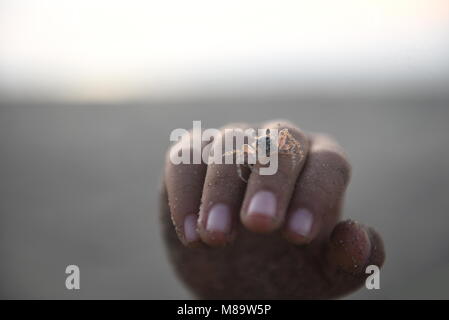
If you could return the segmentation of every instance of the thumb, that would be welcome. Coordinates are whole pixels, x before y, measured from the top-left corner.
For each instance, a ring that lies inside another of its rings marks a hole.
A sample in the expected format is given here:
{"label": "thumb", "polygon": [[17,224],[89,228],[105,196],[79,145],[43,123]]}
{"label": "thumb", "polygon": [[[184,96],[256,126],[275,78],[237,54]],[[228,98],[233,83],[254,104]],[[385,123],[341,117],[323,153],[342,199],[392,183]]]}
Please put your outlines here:
{"label": "thumb", "polygon": [[330,237],[327,252],[327,258],[329,263],[337,268],[354,275],[364,273],[365,267],[369,265],[375,265],[379,267],[383,265],[385,258],[385,252],[383,242],[378,233],[371,228],[368,228],[352,220],[345,220],[336,225]]}

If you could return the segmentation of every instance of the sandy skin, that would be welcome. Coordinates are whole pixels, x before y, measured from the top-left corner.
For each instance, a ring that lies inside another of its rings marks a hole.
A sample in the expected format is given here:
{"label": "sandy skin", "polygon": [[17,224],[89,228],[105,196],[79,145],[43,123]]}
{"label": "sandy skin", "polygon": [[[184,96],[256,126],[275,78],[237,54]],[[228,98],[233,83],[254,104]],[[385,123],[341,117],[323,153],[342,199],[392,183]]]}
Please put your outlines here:
{"label": "sandy skin", "polygon": [[306,134],[290,123],[280,120],[261,125],[289,129],[301,145],[304,156],[293,162],[286,156],[279,159],[279,172],[272,176],[262,176],[247,171],[248,183],[242,181],[234,165],[174,165],[167,161],[161,195],[161,218],[168,254],[178,274],[197,297],[208,299],[297,299],[335,298],[351,292],[363,285],[367,276],[364,271],[366,266],[373,264],[380,267],[384,263],[385,255],[382,240],[374,230],[352,221],[339,222],[345,190],[350,178],[350,166],[340,146],[328,136]]}

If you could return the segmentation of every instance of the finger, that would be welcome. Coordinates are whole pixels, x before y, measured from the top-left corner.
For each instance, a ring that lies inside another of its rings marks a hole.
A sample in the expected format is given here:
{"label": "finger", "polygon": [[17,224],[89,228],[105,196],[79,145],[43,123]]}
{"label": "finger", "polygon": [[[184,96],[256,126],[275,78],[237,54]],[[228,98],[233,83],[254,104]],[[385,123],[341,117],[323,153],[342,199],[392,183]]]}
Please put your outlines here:
{"label": "finger", "polygon": [[309,140],[311,144],[306,163],[296,183],[295,189],[290,203],[287,215],[287,221],[284,226],[284,235],[290,241],[296,244],[303,244],[308,243],[318,237],[325,240],[329,235],[339,218],[346,188],[349,182],[351,169],[350,165],[340,146],[331,138],[325,135],[310,135]]}
{"label": "finger", "polygon": [[[261,165],[256,164],[256,170],[252,170],[248,183],[246,192],[241,212],[241,219],[243,224],[250,230],[256,232],[270,232],[276,229],[283,223],[287,207],[294,189],[295,182],[305,162],[308,150],[308,141],[306,136],[301,130],[286,121],[270,122],[262,127],[264,128],[277,129],[279,133],[279,138],[273,143],[278,143],[280,148],[274,150],[270,150],[277,159],[277,170],[274,174],[268,175],[260,174]],[[283,137],[280,132],[289,133]]]}
{"label": "finger", "polygon": [[196,244],[201,240],[197,231],[198,210],[199,212],[202,191],[207,167],[204,163],[196,164],[191,164],[185,163],[175,164],[170,160],[170,155],[174,153],[181,154],[190,153],[190,163],[193,163],[193,153],[195,150],[192,137],[189,132],[190,138],[183,139],[171,147],[167,156],[165,170],[165,181],[168,197],[171,218],[179,238],[183,244],[191,246]]}
{"label": "finger", "polygon": [[[201,239],[207,244],[213,246],[222,246],[232,241],[235,235],[237,220],[246,187],[246,180],[249,175],[248,169],[236,163],[237,152],[241,152],[241,148],[235,148],[237,141],[244,141],[244,130],[249,126],[245,124],[234,124],[222,129],[222,134],[219,138],[221,144],[218,148],[223,150],[225,144],[231,142],[231,151],[228,147],[221,158],[222,164],[212,163],[208,165],[202,197],[200,215],[198,223],[198,228]],[[219,141],[214,141],[213,148],[217,148],[217,142]],[[225,163],[226,157],[233,163]]]}

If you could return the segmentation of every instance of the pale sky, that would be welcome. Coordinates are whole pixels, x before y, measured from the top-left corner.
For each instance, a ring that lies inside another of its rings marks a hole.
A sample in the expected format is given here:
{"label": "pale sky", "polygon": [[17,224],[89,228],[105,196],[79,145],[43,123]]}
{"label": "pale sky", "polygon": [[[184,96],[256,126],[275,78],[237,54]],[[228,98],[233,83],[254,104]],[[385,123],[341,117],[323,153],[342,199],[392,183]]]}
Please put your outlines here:
{"label": "pale sky", "polygon": [[259,1],[182,1],[45,0],[0,0],[0,86],[9,90],[46,90],[70,99],[76,97],[87,100],[124,98],[142,95],[151,96],[175,95],[190,92],[235,87],[246,89],[302,83],[308,85],[337,82],[346,79],[357,81],[390,81],[394,83],[413,79],[431,84],[449,76],[449,0],[417,0]]}

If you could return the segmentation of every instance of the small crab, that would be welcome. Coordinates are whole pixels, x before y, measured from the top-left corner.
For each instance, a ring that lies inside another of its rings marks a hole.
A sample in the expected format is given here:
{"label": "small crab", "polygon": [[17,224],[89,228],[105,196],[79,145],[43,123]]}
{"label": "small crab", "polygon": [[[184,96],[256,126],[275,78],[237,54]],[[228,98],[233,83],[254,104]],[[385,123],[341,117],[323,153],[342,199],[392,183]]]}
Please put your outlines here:
{"label": "small crab", "polygon": [[[297,154],[302,160],[303,153],[301,145],[291,134],[288,129],[284,128],[278,132],[277,142],[270,132],[270,129],[266,129],[266,134],[261,136],[256,136],[254,142],[250,144],[243,144],[241,148],[225,154],[238,154],[242,155],[247,159],[254,156],[256,160],[258,145],[265,145],[266,150],[265,153],[268,157],[274,154],[282,154],[291,156],[292,161],[296,161]],[[242,172],[242,166],[248,168],[254,173],[255,164],[247,162],[243,164],[237,164],[237,173],[242,180],[247,183],[247,179],[244,178]]]}

